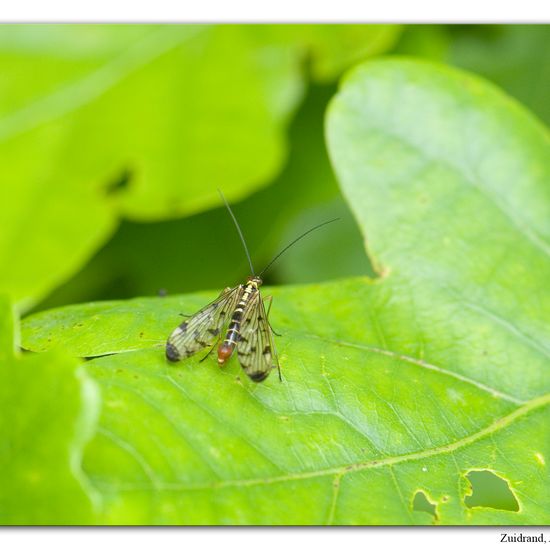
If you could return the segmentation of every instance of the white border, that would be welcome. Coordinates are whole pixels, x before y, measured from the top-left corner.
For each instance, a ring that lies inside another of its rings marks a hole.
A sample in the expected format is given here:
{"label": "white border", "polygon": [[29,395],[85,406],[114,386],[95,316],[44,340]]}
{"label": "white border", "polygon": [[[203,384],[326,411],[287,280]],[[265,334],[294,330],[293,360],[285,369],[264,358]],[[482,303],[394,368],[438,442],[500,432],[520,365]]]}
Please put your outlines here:
{"label": "white border", "polygon": [[[504,548],[500,541],[502,533],[544,536],[545,540],[550,541],[550,529],[537,527],[509,527],[447,528],[443,527],[405,528],[249,528],[186,528],[86,528],[82,529],[74,528],[16,528],[0,530],[0,542],[4,548],[28,548],[34,550],[97,550],[98,546],[103,550],[124,548],[134,550],[157,548],[164,550],[183,550],[199,548],[213,548],[223,550],[271,550],[312,549],[316,550],[342,548],[346,550],[366,550],[384,548],[435,550],[451,550]],[[519,543],[524,548],[541,548],[545,546],[535,543]]]}
{"label": "white border", "polygon": [[4,22],[209,22],[251,23],[256,22],[308,22],[313,23],[388,22],[429,23],[442,22],[466,23],[517,22],[550,22],[550,2],[543,0],[524,0],[519,1],[493,0],[338,0],[279,0],[269,2],[265,0],[157,0],[141,3],[135,0],[96,0],[85,2],[70,0],[20,0],[3,2],[0,12],[0,20]]}

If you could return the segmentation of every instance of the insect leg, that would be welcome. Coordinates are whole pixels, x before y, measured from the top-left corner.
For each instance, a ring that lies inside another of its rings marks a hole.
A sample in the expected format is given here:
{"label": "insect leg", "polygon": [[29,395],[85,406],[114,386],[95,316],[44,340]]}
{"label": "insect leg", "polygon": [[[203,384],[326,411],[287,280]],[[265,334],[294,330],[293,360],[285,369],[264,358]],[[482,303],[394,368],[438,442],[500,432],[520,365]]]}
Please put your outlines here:
{"label": "insect leg", "polygon": [[269,299],[269,304],[266,316],[269,326],[272,332],[277,336],[282,336],[282,334],[276,332],[269,321],[269,315],[272,303],[273,297],[272,295],[265,297],[264,299],[264,303],[268,301]]}
{"label": "insect leg", "polygon": [[275,368],[275,365],[278,371],[278,374],[280,382],[282,382],[282,377],[279,359],[276,347],[275,346],[273,341],[271,341],[271,344],[276,364],[272,367]]}
{"label": "insect leg", "polygon": [[278,370],[278,376],[281,383],[283,381],[282,377],[281,370],[278,357],[275,348],[274,348],[276,359],[276,366]]}
{"label": "insect leg", "polygon": [[[276,348],[273,341],[272,337],[270,337],[272,349],[273,349],[276,365],[280,382],[282,382],[282,377],[280,365],[278,356]],[[264,299],[264,303],[269,299],[269,304],[266,315],[266,319],[271,330],[275,335],[280,336],[282,335],[275,332],[269,321],[269,315],[272,303],[273,296],[269,296]]]}
{"label": "insect leg", "polygon": [[220,340],[220,337],[218,337],[218,338],[214,344],[211,347],[207,354],[202,358],[198,361],[201,363],[207,359],[218,345]]}

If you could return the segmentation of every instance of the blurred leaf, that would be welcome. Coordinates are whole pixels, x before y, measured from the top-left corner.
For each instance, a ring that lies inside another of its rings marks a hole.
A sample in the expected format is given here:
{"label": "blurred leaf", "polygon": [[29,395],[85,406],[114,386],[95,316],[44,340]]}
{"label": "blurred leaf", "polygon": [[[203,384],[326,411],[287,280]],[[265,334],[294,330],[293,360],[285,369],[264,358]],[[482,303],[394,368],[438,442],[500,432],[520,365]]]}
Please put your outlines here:
{"label": "blurred leaf", "polygon": [[[79,40],[73,28],[59,27],[60,37],[57,41],[51,27],[34,27],[34,35],[25,27],[1,28],[15,43],[0,54],[5,82],[4,112],[0,130],[0,152],[6,185],[2,187],[0,264],[5,266],[0,286],[26,305],[66,278],[114,228],[114,201],[128,214],[146,216],[172,215],[204,208],[216,200],[215,185],[223,185],[228,195],[249,193],[251,184],[257,185],[274,174],[283,157],[283,125],[301,95],[298,59],[288,46],[271,49],[253,42],[239,27],[140,26],[141,32],[132,32],[129,43],[113,38],[119,46],[93,58],[84,46],[67,52],[67,44]],[[129,185],[110,198],[103,196],[99,189],[127,168],[133,176]],[[46,80],[33,75],[38,85],[34,87],[18,77],[25,65],[32,74],[32,66],[47,74]],[[102,27],[85,27],[81,39],[92,38],[94,29],[108,42],[110,34]],[[19,43],[34,37],[50,44],[49,48],[23,48]],[[224,101],[217,100],[220,88],[225,90]],[[117,36],[121,28],[113,26],[110,33]],[[244,162],[242,150],[251,156]]]}
{"label": "blurred leaf", "polygon": [[448,61],[458,66],[475,72],[493,81],[523,103],[548,124],[550,120],[550,103],[547,98],[550,87],[550,25],[469,25],[452,27],[454,31],[452,38]]}
{"label": "blurred leaf", "polygon": [[[229,196],[248,194],[245,188],[257,186],[276,172],[284,154],[284,125],[300,98],[302,87],[298,55],[293,45],[270,45],[262,42],[244,26],[139,25],[126,41],[120,40],[121,27],[85,26],[81,37],[70,27],[56,27],[60,36],[57,42],[51,27],[36,26],[33,31],[43,39],[44,32],[51,43],[48,49],[4,54],[3,66],[10,96],[19,93],[18,73],[25,61],[30,68],[42,64],[57,67],[46,91],[42,83],[22,95],[26,99],[5,112],[1,129],[2,141],[18,151],[32,152],[49,147],[50,154],[57,153],[50,162],[48,180],[55,181],[60,177],[80,186],[87,181],[103,184],[127,168],[132,175],[131,184],[120,195],[121,208],[127,215],[149,218],[172,216],[204,209],[217,200],[213,178],[226,189]],[[90,50],[81,47],[67,55],[67,44],[88,39],[114,41],[119,48],[99,48],[99,62],[90,64]],[[4,27],[3,32],[33,38],[26,26],[11,29]],[[33,175],[28,166],[20,177]]]}
{"label": "blurred leaf", "polygon": [[276,39],[298,43],[308,52],[311,59],[311,69],[313,78],[318,82],[330,82],[340,75],[342,71],[361,60],[387,52],[392,48],[400,36],[402,29],[400,25],[369,24],[356,25],[346,24],[298,25],[271,25],[263,28]]}
{"label": "blurred leaf", "polygon": [[93,522],[100,495],[90,486],[81,469],[82,448],[91,436],[99,411],[97,386],[78,367],[79,362],[59,353],[18,357],[13,350],[13,327],[12,312],[6,300],[2,298],[0,305],[0,404],[2,411],[0,422],[0,525],[23,525],[80,524]]}
{"label": "blurred leaf", "polygon": [[[306,524],[538,524],[547,521],[550,493],[546,469],[550,448],[545,428],[550,418],[550,380],[547,314],[550,309],[545,284],[550,275],[550,264],[543,240],[547,232],[549,149],[547,134],[528,113],[483,81],[443,67],[407,61],[367,62],[349,75],[329,110],[327,130],[332,158],[346,194],[384,276],[376,281],[351,279],[329,284],[265,289],[275,297],[270,320],[282,336],[276,339],[285,381],[281,385],[275,375],[259,386],[247,380],[234,360],[226,370],[219,370],[213,359],[199,364],[200,356],[175,366],[165,363],[163,341],[178,322],[178,312],[192,313],[213,296],[154,298],[73,306],[31,316],[24,325],[24,346],[37,351],[61,346],[76,355],[114,354],[92,360],[88,366],[105,391],[106,404],[98,436],[88,448],[84,468],[106,501],[103,520],[109,523]],[[510,488],[512,501],[506,509],[499,509],[499,496],[472,503],[472,471],[491,470]],[[429,514],[418,505],[419,490],[434,507]]]}
{"label": "blurred leaf", "polygon": [[[267,281],[279,283],[316,282],[333,278],[372,273],[356,223],[342,198],[330,166],[323,138],[323,120],[326,104],[336,89],[332,86],[312,86],[289,131],[290,151],[288,162],[280,176],[268,187],[232,206],[242,227],[256,267],[260,270],[280,250],[302,232],[325,220],[340,216],[339,222],[307,237],[282,257],[267,274]],[[225,208],[221,207],[182,219],[151,223],[123,222],[113,238],[82,271],[40,305],[39,310],[66,304],[100,299],[127,298],[142,295],[156,295],[161,288],[170,294],[196,291],[208,288],[221,288],[241,282],[248,274],[249,268],[238,236]]]}
{"label": "blurred leaf", "polygon": [[[0,194],[0,272],[0,287],[26,309],[75,272],[114,229],[118,214],[141,220],[157,220],[200,212],[219,202],[216,187],[221,187],[230,199],[244,198],[272,179],[279,172],[286,155],[285,128],[303,93],[302,61],[309,48],[316,48],[313,58],[333,77],[354,58],[377,54],[390,47],[399,27],[294,26],[92,25],[13,25],[0,27],[0,64],[4,78],[0,93],[0,156],[5,181]],[[338,40],[353,48],[334,49]]]}
{"label": "blurred leaf", "polygon": [[[27,162],[24,155],[19,161],[21,165],[32,165],[36,170],[36,178],[18,179],[8,167],[5,173],[12,179],[4,181],[0,188],[0,291],[9,295],[23,309],[28,308],[77,270],[88,259],[90,252],[108,237],[115,225],[114,217],[108,203],[97,190],[74,186],[70,181],[61,179],[49,186],[44,185],[44,178],[37,173],[46,167],[37,159],[36,164]],[[0,144],[0,160],[5,159],[2,148]]]}
{"label": "blurred leaf", "polygon": [[446,26],[438,24],[414,24],[410,25],[406,25],[392,53],[396,54],[412,56],[418,56],[435,61],[443,61],[447,58],[451,42],[451,36],[450,32]]}

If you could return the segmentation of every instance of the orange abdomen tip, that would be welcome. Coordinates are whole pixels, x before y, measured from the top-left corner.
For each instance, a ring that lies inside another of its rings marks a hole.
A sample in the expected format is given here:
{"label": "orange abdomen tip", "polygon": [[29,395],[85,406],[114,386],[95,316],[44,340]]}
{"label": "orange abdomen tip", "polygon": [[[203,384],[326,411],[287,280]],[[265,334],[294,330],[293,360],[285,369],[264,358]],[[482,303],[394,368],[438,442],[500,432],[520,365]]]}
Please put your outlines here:
{"label": "orange abdomen tip", "polygon": [[223,343],[219,346],[218,351],[218,362],[221,366],[222,365],[231,357],[233,350],[233,346],[230,346],[232,345],[225,343]]}

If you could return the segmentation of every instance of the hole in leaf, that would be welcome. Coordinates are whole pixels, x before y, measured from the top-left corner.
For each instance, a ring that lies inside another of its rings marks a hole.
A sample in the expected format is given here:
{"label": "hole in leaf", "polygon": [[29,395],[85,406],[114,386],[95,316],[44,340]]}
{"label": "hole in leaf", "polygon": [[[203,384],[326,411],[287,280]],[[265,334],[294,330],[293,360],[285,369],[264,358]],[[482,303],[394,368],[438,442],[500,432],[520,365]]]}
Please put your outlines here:
{"label": "hole in leaf", "polygon": [[424,492],[419,490],[415,493],[413,501],[413,511],[418,511],[425,512],[432,515],[435,521],[437,518],[436,505],[430,501]]}
{"label": "hole in leaf", "polygon": [[105,189],[107,195],[113,195],[121,191],[126,190],[130,186],[132,179],[132,171],[128,168],[126,168],[115,178],[106,184]]}
{"label": "hole in leaf", "polygon": [[510,488],[509,483],[504,479],[492,472],[487,470],[482,470],[478,471],[471,471],[466,474],[466,478],[469,482],[471,486],[471,494],[465,496],[464,503],[468,508],[479,507],[484,507],[512,511],[516,512],[519,511],[519,505],[517,500]]}

